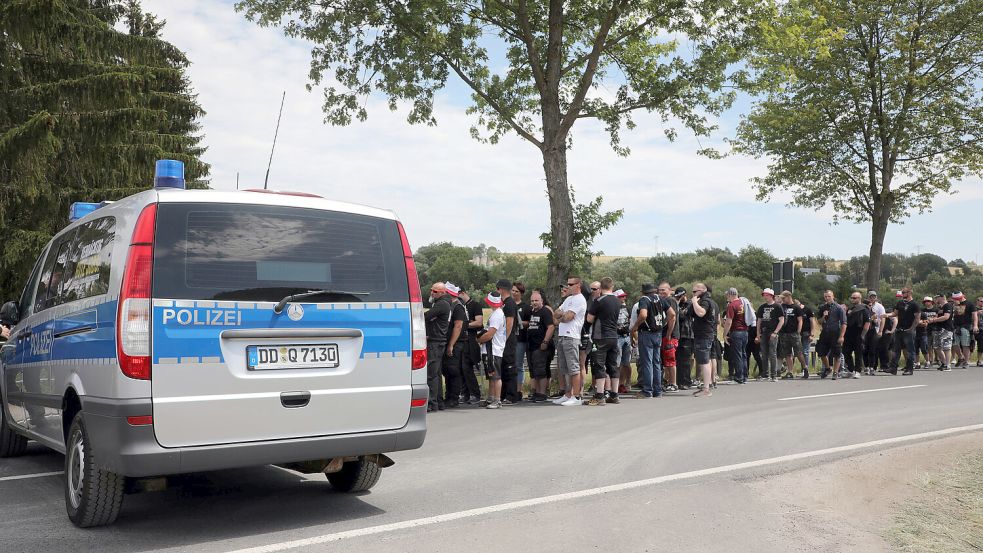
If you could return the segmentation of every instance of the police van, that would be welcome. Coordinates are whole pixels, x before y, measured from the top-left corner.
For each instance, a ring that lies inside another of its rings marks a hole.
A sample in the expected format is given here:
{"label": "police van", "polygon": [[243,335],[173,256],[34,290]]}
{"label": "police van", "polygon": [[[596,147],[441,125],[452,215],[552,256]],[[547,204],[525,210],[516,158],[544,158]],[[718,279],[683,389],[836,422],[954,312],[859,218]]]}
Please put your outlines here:
{"label": "police van", "polygon": [[109,204],[72,204],[72,222],[42,250],[19,300],[3,304],[1,319],[12,328],[2,351],[0,458],[23,454],[28,438],[65,454],[65,496],[69,519],[80,527],[104,525],[117,519],[125,492],[172,474],[274,464],[309,473],[324,472],[333,488],[346,492],[370,489],[391,461],[384,453],[421,447],[426,433],[426,344],[421,293],[404,227],[390,211],[332,201],[311,194],[252,191],[185,190],[182,164],[176,160],[158,161],[154,188]]}

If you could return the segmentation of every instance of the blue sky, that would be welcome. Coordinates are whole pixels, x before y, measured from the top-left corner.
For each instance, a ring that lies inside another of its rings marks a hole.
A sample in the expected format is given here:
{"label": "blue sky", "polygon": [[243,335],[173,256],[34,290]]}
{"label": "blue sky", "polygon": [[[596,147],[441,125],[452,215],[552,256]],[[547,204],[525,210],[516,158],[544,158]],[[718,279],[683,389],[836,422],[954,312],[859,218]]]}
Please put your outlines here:
{"label": "blue sky", "polygon": [[[470,94],[455,82],[437,99],[437,127],[411,126],[405,122],[406,111],[391,113],[380,96],[369,101],[369,121],[338,128],[323,124],[320,89],[307,92],[310,44],[285,38],[278,29],[261,29],[234,11],[231,2],[188,0],[143,0],[144,8],[168,20],[163,36],[185,52],[191,61],[190,79],[207,114],[202,122],[214,189],[234,189],[238,172],[242,188],[261,187],[282,92],[286,90],[286,104],[270,176],[270,188],[315,192],[329,198],[393,209],[404,223],[414,247],[444,239],[468,246],[483,242],[505,251],[542,252],[537,236],[548,228],[549,215],[541,159],[536,149],[518,137],[508,137],[496,146],[476,143],[467,132],[473,120],[463,112]],[[573,132],[574,146],[569,155],[569,179],[581,201],[603,195],[606,208],[624,208],[624,219],[600,238],[596,246],[609,255],[646,255],[715,246],[739,249],[750,242],[767,248],[780,257],[823,253],[839,259],[868,253],[870,239],[869,225],[829,225],[829,212],[785,208],[788,198],[777,198],[768,203],[756,202],[748,179],[764,174],[767,161],[738,157],[710,161],[694,152],[733,133],[740,113],[734,109],[719,121],[720,130],[713,140],[697,140],[682,130],[676,143],[666,141],[658,116],[638,115],[638,129],[623,133],[623,142],[632,148],[632,156],[623,159],[612,152],[602,127],[579,121]],[[958,184],[959,194],[938,198],[935,210],[888,229],[885,251],[907,253],[931,251],[948,258],[983,261],[983,245],[968,233],[983,215],[983,182],[976,178]]]}

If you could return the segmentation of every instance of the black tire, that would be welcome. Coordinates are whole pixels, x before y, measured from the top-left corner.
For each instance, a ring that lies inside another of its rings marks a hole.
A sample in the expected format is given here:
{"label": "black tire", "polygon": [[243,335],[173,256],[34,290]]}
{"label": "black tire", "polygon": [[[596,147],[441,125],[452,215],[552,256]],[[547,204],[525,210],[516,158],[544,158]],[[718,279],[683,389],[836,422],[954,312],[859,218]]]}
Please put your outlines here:
{"label": "black tire", "polygon": [[98,452],[94,450],[87,433],[82,413],[77,413],[72,423],[66,444],[65,469],[65,496],[67,512],[70,519],[76,526],[83,528],[106,525],[114,522],[120,511],[123,499],[126,477],[97,468]]}
{"label": "black tire", "polygon": [[377,483],[381,475],[382,469],[377,463],[360,458],[356,461],[345,462],[339,472],[327,474],[327,479],[335,490],[345,493],[351,493],[369,490]]}
{"label": "black tire", "polygon": [[28,439],[18,434],[8,426],[8,418],[4,407],[0,404],[0,458],[8,458],[23,455],[26,450]]}

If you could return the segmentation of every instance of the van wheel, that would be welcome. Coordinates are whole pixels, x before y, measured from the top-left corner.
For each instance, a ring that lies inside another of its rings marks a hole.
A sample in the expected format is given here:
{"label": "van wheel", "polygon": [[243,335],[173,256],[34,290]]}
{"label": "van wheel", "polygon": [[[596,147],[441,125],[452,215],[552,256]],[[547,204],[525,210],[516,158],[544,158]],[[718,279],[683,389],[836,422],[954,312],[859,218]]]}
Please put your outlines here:
{"label": "van wheel", "polygon": [[327,479],[334,489],[340,492],[349,493],[365,491],[371,489],[378,481],[381,475],[382,469],[377,463],[368,461],[362,457],[355,461],[345,462],[339,472],[327,474]]}
{"label": "van wheel", "polygon": [[94,450],[88,436],[81,411],[76,414],[70,429],[66,446],[65,467],[65,495],[67,511],[70,519],[76,526],[84,528],[112,524],[117,518],[121,508],[124,491],[125,477],[114,473],[97,468],[98,452]]}
{"label": "van wheel", "polygon": [[8,418],[5,409],[0,404],[0,458],[16,457],[22,455],[26,450],[28,439],[18,434],[8,426]]}

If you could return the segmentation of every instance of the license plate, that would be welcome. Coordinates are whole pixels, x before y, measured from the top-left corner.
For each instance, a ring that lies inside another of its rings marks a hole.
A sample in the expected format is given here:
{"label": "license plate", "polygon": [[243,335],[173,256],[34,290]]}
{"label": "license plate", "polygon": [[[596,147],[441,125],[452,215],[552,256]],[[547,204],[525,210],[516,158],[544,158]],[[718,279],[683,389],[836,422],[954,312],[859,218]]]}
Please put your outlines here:
{"label": "license plate", "polygon": [[315,369],[320,368],[335,368],[339,366],[339,356],[337,344],[309,344],[305,345],[247,346],[247,370]]}

